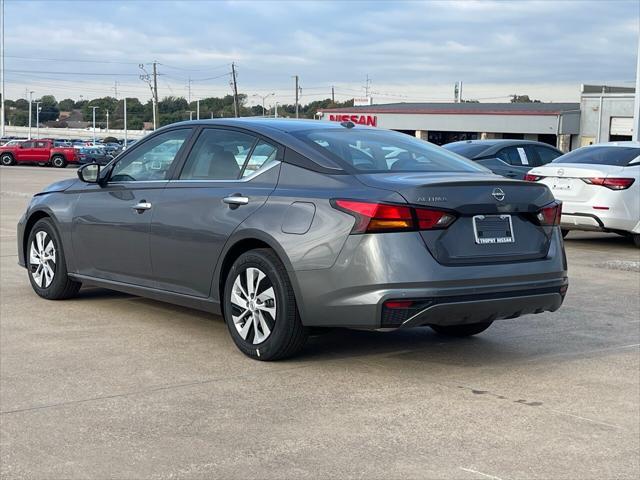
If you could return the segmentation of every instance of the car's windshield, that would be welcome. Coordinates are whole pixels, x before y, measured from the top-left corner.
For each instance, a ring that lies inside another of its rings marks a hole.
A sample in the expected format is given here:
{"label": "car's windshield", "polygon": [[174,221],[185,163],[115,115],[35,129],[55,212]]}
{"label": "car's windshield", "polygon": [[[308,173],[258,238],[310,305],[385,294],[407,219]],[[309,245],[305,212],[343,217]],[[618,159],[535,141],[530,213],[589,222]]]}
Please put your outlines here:
{"label": "car's windshield", "polygon": [[392,171],[407,172],[487,172],[485,168],[444,149],[401,133],[383,130],[352,128],[333,128],[331,129],[316,129],[292,132],[294,136],[308,144],[321,153],[329,157],[340,164],[345,164],[365,173],[379,173]]}
{"label": "car's windshield", "polygon": [[597,146],[590,146],[578,149],[561,156],[554,160],[553,163],[569,163],[590,164],[620,166],[627,166],[634,160],[640,156],[640,148],[636,147]]}

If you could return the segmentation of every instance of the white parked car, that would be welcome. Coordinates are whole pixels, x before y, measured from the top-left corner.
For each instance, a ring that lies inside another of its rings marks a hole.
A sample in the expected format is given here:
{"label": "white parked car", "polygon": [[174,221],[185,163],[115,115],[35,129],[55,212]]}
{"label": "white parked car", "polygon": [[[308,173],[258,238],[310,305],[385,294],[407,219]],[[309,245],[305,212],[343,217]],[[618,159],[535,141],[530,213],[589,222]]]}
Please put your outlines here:
{"label": "white parked car", "polygon": [[547,165],[534,168],[526,175],[525,180],[540,182],[548,185],[557,199],[563,201],[561,224],[564,236],[571,230],[579,230],[612,232],[632,237],[636,245],[640,248],[640,142],[610,142],[583,147],[563,155]]}

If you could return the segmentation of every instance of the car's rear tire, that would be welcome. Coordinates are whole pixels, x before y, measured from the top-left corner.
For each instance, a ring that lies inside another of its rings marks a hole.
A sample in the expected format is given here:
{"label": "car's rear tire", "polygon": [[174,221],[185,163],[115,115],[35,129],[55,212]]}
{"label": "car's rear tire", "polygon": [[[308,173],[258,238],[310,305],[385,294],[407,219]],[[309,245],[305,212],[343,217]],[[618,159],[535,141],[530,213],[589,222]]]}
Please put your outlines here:
{"label": "car's rear tire", "polygon": [[570,230],[566,229],[561,229],[562,237],[565,238],[569,234]]}
{"label": "car's rear tire", "polygon": [[469,324],[444,326],[438,325],[432,325],[431,328],[438,334],[455,337],[466,337],[478,334],[484,331],[491,326],[493,322],[489,321],[490,322],[485,322]]}
{"label": "car's rear tire", "polygon": [[634,234],[636,233],[632,234],[632,239],[636,247],[640,248],[640,234]]}
{"label": "car's rear tire", "polygon": [[254,249],[243,254],[234,262],[226,278],[224,293],[224,317],[233,340],[238,348],[250,358],[266,361],[283,359],[294,355],[302,349],[308,336],[308,329],[302,325],[298,311],[294,292],[285,267],[275,253],[269,249]]}
{"label": "car's rear tire", "polygon": [[73,280],[68,275],[65,258],[60,239],[51,219],[44,218],[37,221],[31,230],[28,238],[26,254],[26,263],[29,279],[34,290],[40,297],[52,300],[66,299],[75,296],[81,287],[81,283]]}
{"label": "car's rear tire", "polygon": [[51,164],[53,167],[60,168],[64,168],[68,165],[66,160],[63,156],[59,155],[54,155],[51,159]]}
{"label": "car's rear tire", "polygon": [[0,164],[4,166],[9,166],[14,165],[15,161],[12,155],[8,153],[5,153],[0,156]]}

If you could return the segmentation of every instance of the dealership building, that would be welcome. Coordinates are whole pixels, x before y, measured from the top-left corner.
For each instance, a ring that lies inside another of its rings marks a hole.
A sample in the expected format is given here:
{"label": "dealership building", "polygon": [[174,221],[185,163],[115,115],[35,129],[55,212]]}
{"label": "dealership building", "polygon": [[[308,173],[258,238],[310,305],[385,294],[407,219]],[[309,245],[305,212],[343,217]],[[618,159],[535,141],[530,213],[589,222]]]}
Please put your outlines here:
{"label": "dealership building", "polygon": [[459,140],[474,139],[514,139],[537,140],[556,146],[562,150],[567,151],[592,143],[627,140],[631,139],[633,122],[634,88],[594,85],[582,85],[580,103],[401,103],[372,105],[323,110],[318,113],[322,120],[342,122],[346,121],[403,132],[440,145]]}

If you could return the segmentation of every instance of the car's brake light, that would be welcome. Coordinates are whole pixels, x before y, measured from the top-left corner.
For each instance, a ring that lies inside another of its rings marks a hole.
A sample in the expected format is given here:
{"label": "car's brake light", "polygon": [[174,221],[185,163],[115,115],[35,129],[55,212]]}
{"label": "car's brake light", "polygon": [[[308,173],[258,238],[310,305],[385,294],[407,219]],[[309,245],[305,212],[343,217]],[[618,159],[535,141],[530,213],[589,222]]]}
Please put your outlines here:
{"label": "car's brake light", "polygon": [[562,208],[562,203],[556,201],[544,207],[537,213],[536,217],[540,225],[547,226],[555,226],[560,224]]}
{"label": "car's brake light", "polygon": [[614,190],[622,190],[627,189],[634,183],[635,179],[633,178],[606,178],[596,177],[594,178],[582,178],[582,181],[588,184],[594,185],[601,186]]}
{"label": "car's brake light", "polygon": [[526,175],[525,173],[524,179],[525,181],[536,182],[541,180],[545,178],[544,176],[536,175],[528,173]]}
{"label": "car's brake light", "polygon": [[356,222],[351,233],[374,233],[398,231],[409,231],[439,229],[446,228],[457,218],[450,213],[438,210],[422,208],[417,208],[401,205],[342,199],[332,200],[332,205],[336,208],[355,217]]}

